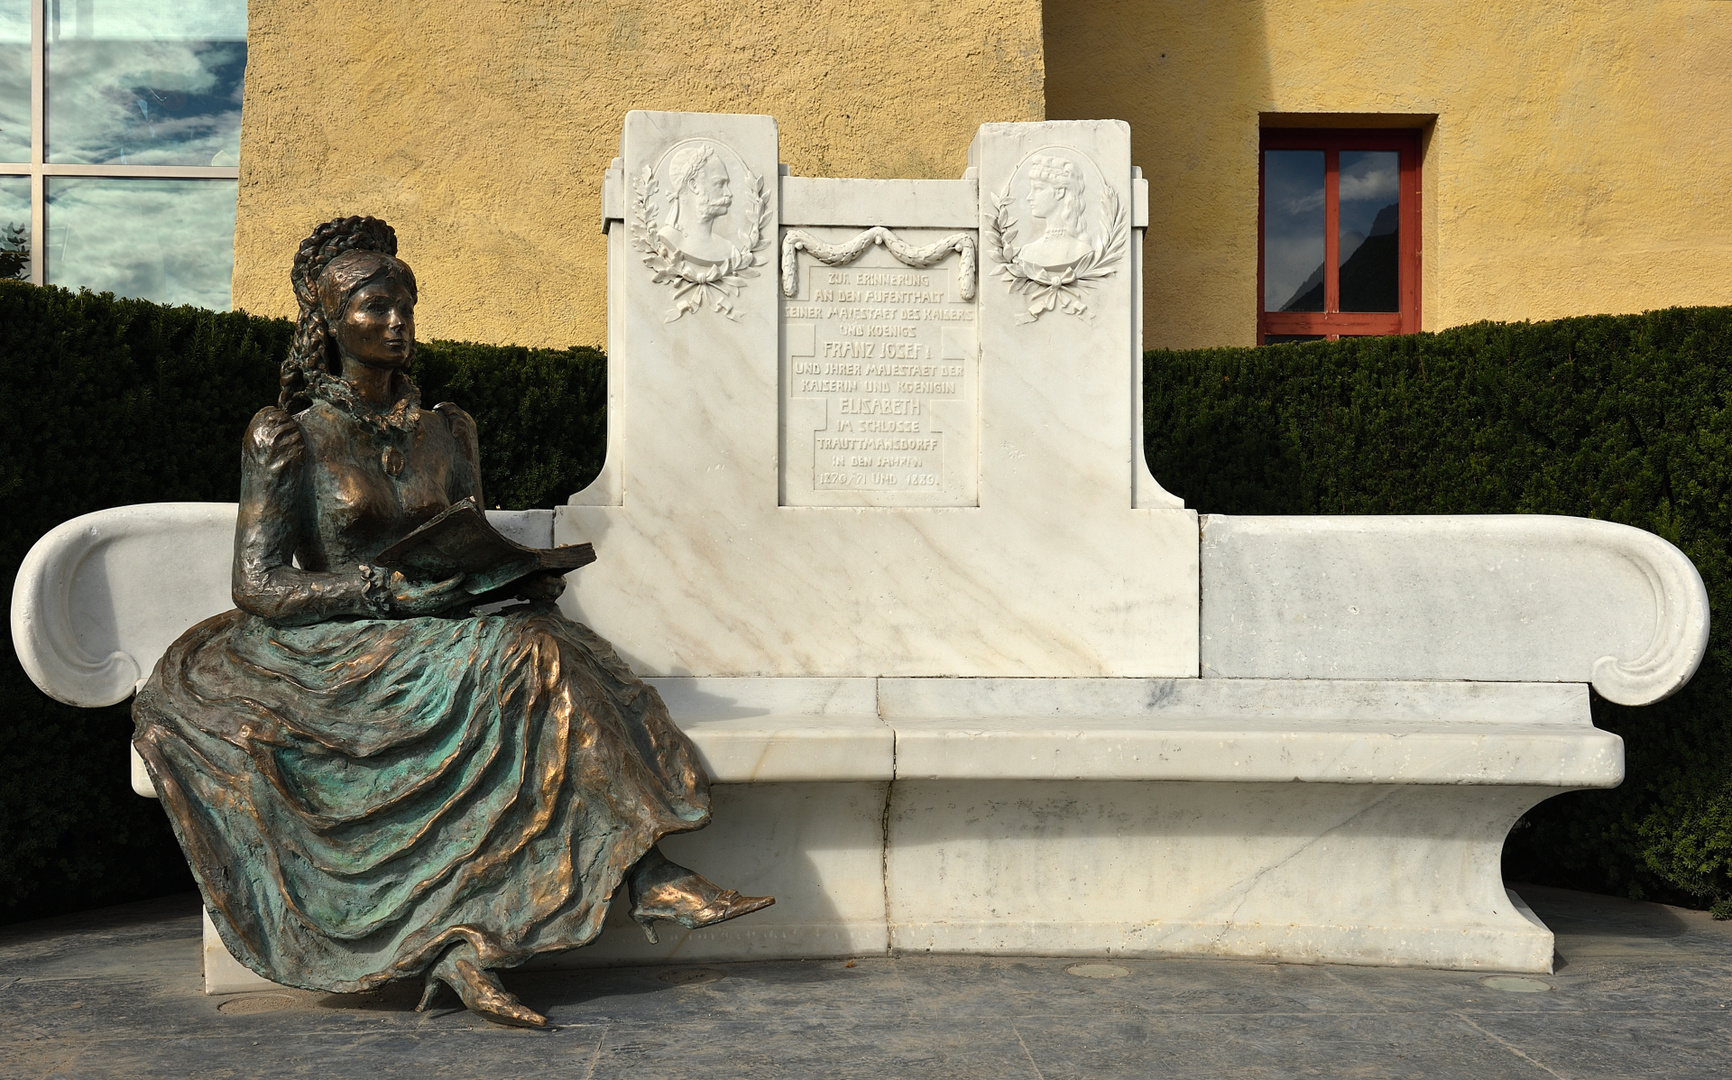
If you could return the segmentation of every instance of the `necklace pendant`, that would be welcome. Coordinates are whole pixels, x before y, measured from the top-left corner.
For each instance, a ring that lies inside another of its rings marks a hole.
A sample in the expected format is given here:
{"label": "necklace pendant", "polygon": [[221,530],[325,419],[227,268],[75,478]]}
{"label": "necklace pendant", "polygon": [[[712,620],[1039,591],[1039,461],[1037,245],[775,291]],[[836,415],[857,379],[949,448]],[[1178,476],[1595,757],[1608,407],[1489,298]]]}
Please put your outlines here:
{"label": "necklace pendant", "polygon": [[384,471],[390,476],[395,477],[401,474],[405,466],[405,459],[400,450],[393,446],[388,448],[383,452],[381,461]]}

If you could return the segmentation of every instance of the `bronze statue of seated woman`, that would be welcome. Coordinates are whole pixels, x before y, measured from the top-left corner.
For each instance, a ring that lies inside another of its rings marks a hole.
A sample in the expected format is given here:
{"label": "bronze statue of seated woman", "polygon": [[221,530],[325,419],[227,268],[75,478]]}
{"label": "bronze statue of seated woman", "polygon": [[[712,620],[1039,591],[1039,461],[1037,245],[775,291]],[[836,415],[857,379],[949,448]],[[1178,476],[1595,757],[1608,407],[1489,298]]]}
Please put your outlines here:
{"label": "bronze statue of seated woman", "polygon": [[494,970],[592,942],[621,883],[652,942],[657,918],[695,929],[754,911],[774,901],[721,889],[659,853],[660,838],[708,824],[708,783],[691,743],[672,722],[658,693],[633,675],[606,641],[553,607],[565,581],[546,572],[517,582],[524,603],[481,615],[461,576],[422,582],[381,568],[375,560],[387,547],[462,499],[482,500],[477,434],[472,418],[449,402],[424,410],[413,382],[415,280],[384,222],[354,216],[321,225],[296,253],[292,279],[301,311],[277,406],[257,413],[244,436],[231,611],[195,626],[171,646],[134,702],[137,743],[221,935],[232,955],[269,980],[308,989],[352,993],[423,974],[425,1009],[443,982],[472,1010],[500,1023],[540,1027],[547,1021],[504,989]]}

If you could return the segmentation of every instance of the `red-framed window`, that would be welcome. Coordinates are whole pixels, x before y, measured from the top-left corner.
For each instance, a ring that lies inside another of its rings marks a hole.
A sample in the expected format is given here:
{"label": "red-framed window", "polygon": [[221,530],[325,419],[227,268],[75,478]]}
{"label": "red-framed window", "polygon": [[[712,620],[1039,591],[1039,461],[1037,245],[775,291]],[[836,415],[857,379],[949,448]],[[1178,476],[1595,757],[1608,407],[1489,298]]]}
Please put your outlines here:
{"label": "red-framed window", "polygon": [[1414,130],[1263,129],[1260,156],[1258,343],[1417,332],[1420,324],[1420,134]]}

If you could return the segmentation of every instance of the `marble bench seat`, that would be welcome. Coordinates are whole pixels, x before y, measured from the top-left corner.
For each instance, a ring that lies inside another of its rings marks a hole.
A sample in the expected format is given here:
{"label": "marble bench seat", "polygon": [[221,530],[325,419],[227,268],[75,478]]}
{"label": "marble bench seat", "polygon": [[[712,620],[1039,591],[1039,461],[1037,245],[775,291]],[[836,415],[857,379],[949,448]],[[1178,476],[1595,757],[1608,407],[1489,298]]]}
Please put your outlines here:
{"label": "marble bench seat", "polygon": [[1587,687],[1579,684],[1378,682],[1362,680],[956,679],[825,679],[651,678],[701,752],[710,775],[718,783],[794,782],[812,780],[1066,780],[1599,785],[1616,774],[1622,746],[1616,736],[1591,726]]}

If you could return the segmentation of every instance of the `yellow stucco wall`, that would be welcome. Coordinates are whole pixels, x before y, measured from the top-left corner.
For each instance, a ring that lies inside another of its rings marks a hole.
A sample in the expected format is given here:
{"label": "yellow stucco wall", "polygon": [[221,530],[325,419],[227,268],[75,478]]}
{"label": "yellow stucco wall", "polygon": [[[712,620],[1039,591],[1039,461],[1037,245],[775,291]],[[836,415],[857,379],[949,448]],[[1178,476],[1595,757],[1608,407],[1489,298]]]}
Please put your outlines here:
{"label": "yellow stucco wall", "polygon": [[251,0],[233,297],[237,307],[260,313],[293,314],[287,271],[297,244],[315,224],[339,213],[371,213],[392,222],[421,283],[421,336],[558,346],[604,342],[605,248],[599,229],[600,185],[628,109],[757,112],[779,118],[783,158],[798,175],[955,178],[965,167],[968,144],[980,122],[1042,118],[1044,76],[1039,0],[852,0],[846,4],[780,0],[423,0],[414,4],[381,4],[368,0]]}
{"label": "yellow stucco wall", "polygon": [[1709,0],[1583,4],[1552,0],[1070,0],[1043,6],[1036,0],[863,0],[850,4],[676,0],[440,0],[384,7],[358,0],[252,0],[234,291],[236,306],[267,314],[292,312],[285,268],[309,226],[338,212],[373,212],[393,222],[423,283],[422,335],[554,345],[603,341],[604,248],[597,226],[600,181],[627,108],[769,112],[781,121],[783,156],[798,174],[867,177],[959,175],[976,125],[997,120],[1116,117],[1132,123],[1134,159],[1152,182],[1144,336],[1151,347],[1246,343],[1255,339],[1257,128],[1266,115],[1404,114],[1425,125],[1423,325],[1436,328],[1484,318],[1518,319],[1732,301],[1732,220],[1723,193],[1732,179],[1732,3]]}
{"label": "yellow stucco wall", "polygon": [[1436,114],[1424,151],[1424,326],[1431,329],[1482,319],[1512,320],[1732,301],[1732,77],[1732,4],[1710,0],[1548,0],[1078,0],[1048,5],[1045,29],[1048,116],[1055,119],[1111,116],[1132,124],[1133,158],[1151,182],[1151,220],[1146,249],[1145,340],[1152,347],[1251,343],[1255,336],[1257,151],[1261,113]]}

